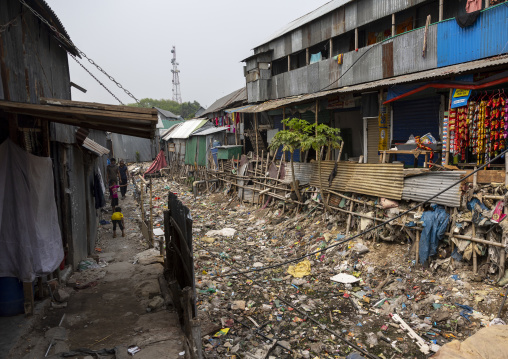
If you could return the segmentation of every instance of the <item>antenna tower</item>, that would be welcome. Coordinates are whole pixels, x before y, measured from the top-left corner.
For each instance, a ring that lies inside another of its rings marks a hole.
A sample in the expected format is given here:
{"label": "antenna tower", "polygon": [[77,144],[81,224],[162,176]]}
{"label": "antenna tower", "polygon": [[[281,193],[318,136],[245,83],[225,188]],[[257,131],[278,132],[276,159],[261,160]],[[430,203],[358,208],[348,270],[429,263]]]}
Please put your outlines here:
{"label": "antenna tower", "polygon": [[173,81],[172,79],[173,87],[172,91],[173,93],[173,100],[181,105],[182,101],[180,89],[180,85],[179,74],[178,65],[179,65],[176,60],[176,50],[175,46],[173,46],[171,52],[173,56],[171,60],[172,66],[173,66],[171,71],[173,75]]}

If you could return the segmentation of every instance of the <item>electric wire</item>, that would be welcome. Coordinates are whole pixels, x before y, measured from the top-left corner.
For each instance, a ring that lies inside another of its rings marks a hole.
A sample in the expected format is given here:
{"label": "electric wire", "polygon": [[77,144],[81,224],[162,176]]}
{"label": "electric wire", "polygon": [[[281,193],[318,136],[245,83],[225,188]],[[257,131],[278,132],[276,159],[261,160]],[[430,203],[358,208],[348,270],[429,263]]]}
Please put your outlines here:
{"label": "electric wire", "polygon": [[479,167],[475,170],[461,179],[455,182],[431,197],[421,203],[417,204],[405,211],[392,218],[352,236],[332,245],[317,250],[294,259],[288,260],[281,263],[265,267],[251,269],[244,271],[236,272],[229,274],[223,275],[229,277],[237,275],[256,272],[260,272],[280,267],[289,264],[294,263],[311,256],[321,253],[357,238],[373,231],[390,223],[416,209],[430,202],[435,198],[439,196],[473,175],[505,155],[508,151],[508,148],[495,157]]}

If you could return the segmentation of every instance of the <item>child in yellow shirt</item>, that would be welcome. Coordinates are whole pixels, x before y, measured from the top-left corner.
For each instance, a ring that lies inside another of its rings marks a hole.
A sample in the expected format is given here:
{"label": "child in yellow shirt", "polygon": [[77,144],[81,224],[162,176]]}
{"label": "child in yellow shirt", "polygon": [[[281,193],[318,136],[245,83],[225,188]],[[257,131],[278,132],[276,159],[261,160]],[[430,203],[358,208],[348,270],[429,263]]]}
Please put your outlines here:
{"label": "child in yellow shirt", "polygon": [[114,212],[111,217],[111,219],[113,223],[113,238],[116,238],[116,226],[118,225],[120,229],[122,232],[122,237],[125,237],[124,227],[124,223],[123,214],[121,213],[121,209],[120,207],[116,207]]}

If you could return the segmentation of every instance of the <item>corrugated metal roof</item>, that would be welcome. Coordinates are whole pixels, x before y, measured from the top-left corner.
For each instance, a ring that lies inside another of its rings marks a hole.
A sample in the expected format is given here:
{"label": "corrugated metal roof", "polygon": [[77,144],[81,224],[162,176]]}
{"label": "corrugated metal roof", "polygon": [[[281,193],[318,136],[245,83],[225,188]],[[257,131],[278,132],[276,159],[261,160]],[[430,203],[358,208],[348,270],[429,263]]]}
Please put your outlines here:
{"label": "corrugated metal roof", "polygon": [[354,0],[332,0],[313,11],[291,22],[273,34],[266,40],[257,46],[256,48],[282,36],[308,23],[313,21],[326,14]]}
{"label": "corrugated metal roof", "polygon": [[211,127],[203,130],[199,130],[193,133],[192,136],[204,136],[219,132],[220,132],[228,130],[228,127]]}
{"label": "corrugated metal roof", "polygon": [[172,119],[179,119],[182,117],[180,116],[175,114],[170,111],[158,108],[159,107],[154,107],[157,111],[161,113],[164,117]]}
{"label": "corrugated metal roof", "polygon": [[165,137],[168,139],[186,139],[194,132],[198,129],[205,125],[209,121],[206,119],[194,119],[185,121],[178,125],[178,127],[168,135]]}
{"label": "corrugated metal roof", "polygon": [[227,109],[226,112],[235,112],[254,113],[267,111],[302,102],[308,101],[340,93],[357,92],[395,85],[425,80],[435,79],[466,72],[477,71],[478,69],[508,64],[508,55],[503,55],[471,62],[454,65],[415,73],[356,85],[352,86],[348,86],[337,89],[296,96],[275,100],[268,101],[255,105],[241,109]]}
{"label": "corrugated metal roof", "polygon": [[[419,202],[423,202],[461,179],[466,173],[465,171],[445,171],[441,172],[430,172],[415,176],[404,178],[404,186],[402,198],[406,200],[411,200]],[[432,200],[431,202],[451,207],[460,207],[460,183],[446,192]]]}
{"label": "corrugated metal roof", "polygon": [[217,112],[237,102],[247,101],[247,95],[246,88],[244,87],[237,90],[215,101],[212,105],[207,108],[205,112],[200,115],[203,116],[210,113]]}
{"label": "corrugated metal roof", "polygon": [[[343,192],[351,192],[373,196],[382,197],[399,200],[402,198],[403,187],[404,183],[404,168],[403,164],[362,164],[346,162],[339,162],[336,176],[332,182],[332,186],[329,186],[328,178],[334,167],[335,161],[322,161],[321,166],[321,181],[324,189],[330,189]],[[312,186],[319,187],[319,181],[318,168],[316,164],[314,169],[310,183]]]}
{"label": "corrugated metal roof", "polygon": [[82,147],[83,147],[99,156],[105,155],[109,154],[110,151],[106,148],[100,145],[94,141],[87,137],[84,141],[83,140]]}

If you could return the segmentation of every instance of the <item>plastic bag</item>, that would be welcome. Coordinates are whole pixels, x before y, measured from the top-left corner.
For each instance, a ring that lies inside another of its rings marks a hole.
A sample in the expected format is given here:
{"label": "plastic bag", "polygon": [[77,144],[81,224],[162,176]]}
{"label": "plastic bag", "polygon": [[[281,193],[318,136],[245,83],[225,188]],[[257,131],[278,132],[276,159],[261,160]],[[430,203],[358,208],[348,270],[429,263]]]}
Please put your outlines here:
{"label": "plastic bag", "polygon": [[415,138],[413,134],[411,134],[408,141],[407,140],[406,144],[414,144],[416,143]]}
{"label": "plastic bag", "polygon": [[433,144],[437,143],[436,139],[433,137],[431,133],[424,134],[426,135],[421,136],[420,141],[423,144]]}

